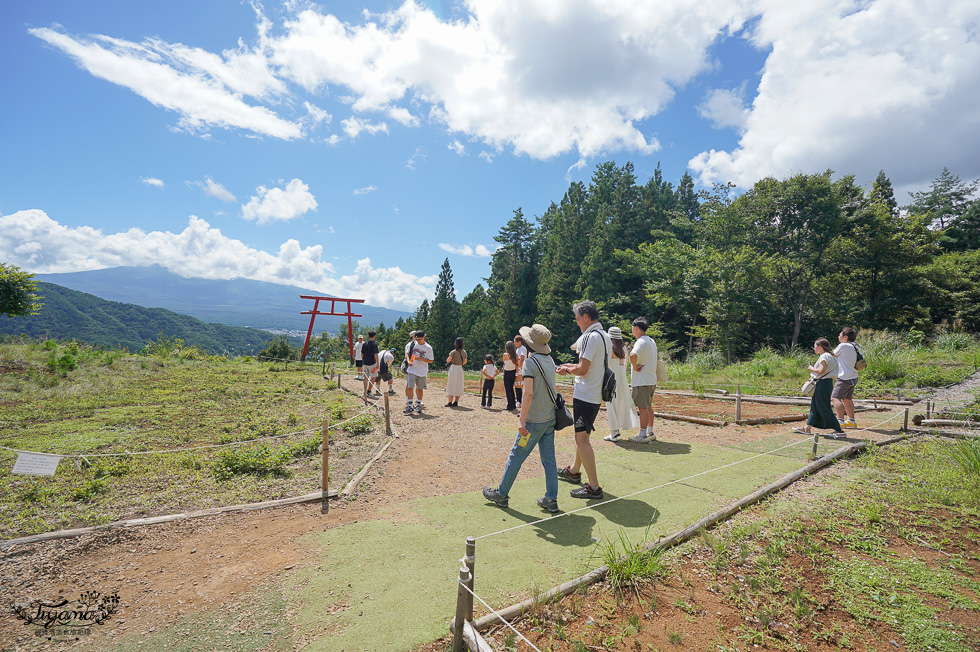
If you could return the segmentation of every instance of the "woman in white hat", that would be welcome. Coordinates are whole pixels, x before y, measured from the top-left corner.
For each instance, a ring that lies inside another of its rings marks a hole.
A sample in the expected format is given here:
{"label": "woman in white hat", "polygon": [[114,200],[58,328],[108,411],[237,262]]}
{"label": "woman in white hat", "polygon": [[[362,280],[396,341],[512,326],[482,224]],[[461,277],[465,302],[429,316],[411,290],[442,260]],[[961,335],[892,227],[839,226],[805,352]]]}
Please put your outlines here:
{"label": "woman in white hat", "polygon": [[629,386],[626,372],[627,354],[622,333],[620,328],[613,326],[608,331],[612,345],[610,366],[616,376],[616,386],[618,390],[612,401],[607,404],[607,415],[610,432],[604,439],[613,442],[618,441],[621,435],[621,429],[631,429],[639,427],[639,421],[630,394],[626,390]]}

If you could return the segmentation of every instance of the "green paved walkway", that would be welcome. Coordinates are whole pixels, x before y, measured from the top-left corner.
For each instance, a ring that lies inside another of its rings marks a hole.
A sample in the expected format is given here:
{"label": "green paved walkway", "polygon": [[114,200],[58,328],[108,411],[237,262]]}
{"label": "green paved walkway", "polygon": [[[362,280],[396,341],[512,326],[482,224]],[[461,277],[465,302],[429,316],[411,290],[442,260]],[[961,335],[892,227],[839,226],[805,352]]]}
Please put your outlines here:
{"label": "green paved walkway", "polygon": [[[312,535],[312,541],[321,552],[317,560],[290,572],[282,587],[256,587],[251,595],[226,609],[185,619],[167,630],[141,638],[143,649],[180,649],[287,650],[296,647],[315,651],[406,650],[445,635],[455,606],[456,580],[466,536],[484,537],[477,542],[476,592],[491,605],[502,608],[602,565],[602,547],[625,533],[633,541],[669,534],[805,464],[811,445],[809,441],[781,450],[775,450],[802,438],[788,434],[736,447],[675,443],[603,445],[597,452],[607,500],[666,483],[665,487],[492,536],[497,532],[549,516],[534,504],[543,492],[543,477],[518,481],[511,492],[508,510],[487,504],[478,491],[406,502],[394,506],[376,520],[349,524]],[[562,482],[558,501],[565,511],[584,507],[586,503],[568,497],[569,484]],[[821,438],[820,455],[843,444]],[[741,463],[693,478],[689,476],[737,462]],[[539,464],[534,453],[525,465]]]}

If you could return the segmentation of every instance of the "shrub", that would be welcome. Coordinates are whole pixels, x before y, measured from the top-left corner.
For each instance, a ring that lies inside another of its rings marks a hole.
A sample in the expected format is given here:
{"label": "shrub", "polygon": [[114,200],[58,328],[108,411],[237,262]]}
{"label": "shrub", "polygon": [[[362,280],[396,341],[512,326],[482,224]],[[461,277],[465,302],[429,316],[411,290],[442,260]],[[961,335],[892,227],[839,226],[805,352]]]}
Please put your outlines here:
{"label": "shrub", "polygon": [[373,422],[369,415],[364,414],[351,418],[348,422],[343,425],[343,430],[352,435],[362,435],[371,432],[374,428]]}
{"label": "shrub", "polygon": [[320,452],[322,441],[321,437],[310,437],[290,445],[289,448],[291,456],[295,458],[308,457],[315,455]]}
{"label": "shrub", "polygon": [[277,450],[264,445],[256,447],[222,451],[212,466],[216,478],[220,480],[227,480],[237,475],[243,475],[247,474],[260,476],[271,475],[278,477],[287,477],[289,472],[283,467],[290,457],[289,450]]}
{"label": "shrub", "polygon": [[949,456],[952,462],[961,468],[967,474],[976,476],[980,476],[980,439],[972,438],[973,439],[962,440],[957,442],[949,448]]}
{"label": "shrub", "polygon": [[957,332],[939,334],[934,340],[932,345],[935,350],[946,352],[952,352],[968,350],[977,346],[977,342],[970,334]]}
{"label": "shrub", "polygon": [[73,491],[73,496],[76,501],[88,502],[92,500],[99,494],[105,493],[107,486],[104,479],[95,479],[78,488]]}
{"label": "shrub", "polygon": [[718,349],[708,349],[694,352],[687,357],[686,364],[698,372],[707,372],[724,367],[726,363],[725,357],[722,351]]}

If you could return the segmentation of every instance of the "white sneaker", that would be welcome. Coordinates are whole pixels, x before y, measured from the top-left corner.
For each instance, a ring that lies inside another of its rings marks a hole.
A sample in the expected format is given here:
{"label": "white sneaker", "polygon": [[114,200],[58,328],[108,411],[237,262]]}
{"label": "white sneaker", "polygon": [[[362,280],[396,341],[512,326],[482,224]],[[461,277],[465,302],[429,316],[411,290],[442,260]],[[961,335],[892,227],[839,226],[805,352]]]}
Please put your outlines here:
{"label": "white sneaker", "polygon": [[604,437],[604,441],[614,442],[618,441],[621,435],[620,431],[615,431]]}
{"label": "white sneaker", "polygon": [[635,443],[651,443],[656,441],[656,436],[651,433],[644,435],[636,435],[628,440]]}

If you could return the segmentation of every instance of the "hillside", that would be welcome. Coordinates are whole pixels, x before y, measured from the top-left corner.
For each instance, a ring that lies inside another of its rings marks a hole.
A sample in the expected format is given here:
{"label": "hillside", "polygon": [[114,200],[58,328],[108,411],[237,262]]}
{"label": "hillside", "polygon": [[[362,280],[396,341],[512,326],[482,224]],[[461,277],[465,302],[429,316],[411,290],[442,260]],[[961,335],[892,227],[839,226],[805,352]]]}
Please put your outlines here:
{"label": "hillside", "polygon": [[[204,321],[236,326],[274,329],[307,330],[310,318],[299,313],[313,308],[313,302],[300,299],[300,295],[324,295],[319,291],[244,279],[220,280],[181,277],[158,266],[145,267],[124,267],[63,274],[37,274],[36,279],[95,295],[107,300],[128,303],[149,308],[163,308],[192,316]],[[362,304],[354,310],[364,316],[355,320],[364,325],[392,325],[400,318],[410,317],[410,313]],[[346,324],[346,318],[317,317],[315,327],[317,331],[339,332],[340,324]]]}
{"label": "hillside", "polygon": [[160,308],[150,308],[102,299],[96,296],[46,282],[38,282],[38,292],[44,304],[39,314],[25,318],[0,317],[0,335],[26,335],[39,338],[74,339],[109,349],[123,347],[135,352],[139,350],[149,341],[156,340],[160,334],[183,339],[186,345],[194,345],[215,353],[236,355],[257,353],[274,336],[266,331],[204,322],[196,318]]}

